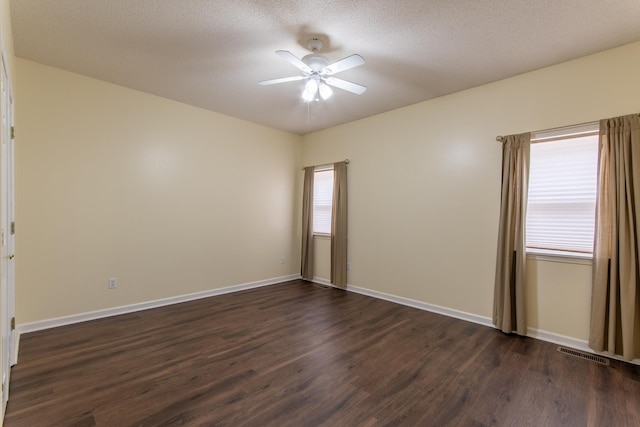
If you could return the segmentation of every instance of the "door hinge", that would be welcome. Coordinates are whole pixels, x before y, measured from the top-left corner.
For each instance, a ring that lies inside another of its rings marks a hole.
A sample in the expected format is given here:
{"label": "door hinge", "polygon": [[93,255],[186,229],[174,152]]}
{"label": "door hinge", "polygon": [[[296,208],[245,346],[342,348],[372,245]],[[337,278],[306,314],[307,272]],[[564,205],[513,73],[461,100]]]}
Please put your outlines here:
{"label": "door hinge", "polygon": [[11,126],[10,131],[10,137],[11,139],[15,139],[15,127],[13,126]]}
{"label": "door hinge", "polygon": [[10,232],[12,235],[15,234],[15,221],[12,221],[10,227]]}
{"label": "door hinge", "polygon": [[12,317],[11,320],[11,326],[10,324],[11,328],[12,331],[15,330],[15,317]]}

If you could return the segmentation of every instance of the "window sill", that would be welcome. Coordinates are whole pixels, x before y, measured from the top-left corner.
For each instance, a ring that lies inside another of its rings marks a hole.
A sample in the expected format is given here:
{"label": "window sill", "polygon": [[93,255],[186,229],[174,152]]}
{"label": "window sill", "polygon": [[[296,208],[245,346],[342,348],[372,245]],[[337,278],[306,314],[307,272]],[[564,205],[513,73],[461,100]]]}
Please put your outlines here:
{"label": "window sill", "polygon": [[314,233],[313,236],[314,239],[319,239],[328,240],[332,237],[331,236],[330,234],[318,233]]}
{"label": "window sill", "polygon": [[539,261],[544,261],[564,263],[573,264],[592,265],[593,258],[591,254],[572,252],[559,251],[536,249],[527,248],[527,259],[531,259]]}

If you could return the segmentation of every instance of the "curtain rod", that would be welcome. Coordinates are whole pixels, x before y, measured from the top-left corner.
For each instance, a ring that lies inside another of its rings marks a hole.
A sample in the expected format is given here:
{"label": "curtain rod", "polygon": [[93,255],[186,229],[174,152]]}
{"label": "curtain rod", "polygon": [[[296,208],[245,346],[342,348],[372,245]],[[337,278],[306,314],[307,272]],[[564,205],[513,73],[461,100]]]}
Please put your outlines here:
{"label": "curtain rod", "polygon": [[[531,132],[533,134],[543,132],[559,130],[566,128],[575,127],[585,125],[587,125],[595,122],[599,122],[599,119],[598,121],[594,121],[582,123],[574,125],[557,127],[555,128],[547,129],[543,131],[539,131]],[[501,143],[504,142],[505,138],[504,136],[499,135],[496,137],[496,141]],[[640,112],[636,115],[640,116]]]}
{"label": "curtain rod", "polygon": [[[333,166],[334,163],[328,163],[327,164],[317,165],[312,166],[314,167],[320,167]],[[347,165],[351,164],[349,159],[345,159],[344,162]],[[302,167],[301,170],[303,170],[307,167]]]}

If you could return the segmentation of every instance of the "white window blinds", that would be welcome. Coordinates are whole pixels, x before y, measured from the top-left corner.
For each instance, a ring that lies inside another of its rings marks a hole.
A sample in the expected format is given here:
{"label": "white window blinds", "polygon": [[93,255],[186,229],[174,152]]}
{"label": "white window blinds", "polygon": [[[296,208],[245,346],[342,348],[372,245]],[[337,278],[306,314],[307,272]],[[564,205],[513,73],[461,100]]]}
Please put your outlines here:
{"label": "white window blinds", "polygon": [[568,132],[563,135],[542,136],[538,134],[531,145],[529,188],[526,227],[526,244],[528,249],[536,249],[571,252],[592,253],[594,236],[598,146],[597,123],[590,132]]}
{"label": "white window blinds", "polygon": [[313,232],[317,234],[331,234],[331,226],[332,204],[334,173],[333,169],[324,169],[322,170],[316,170],[314,175],[313,212]]}

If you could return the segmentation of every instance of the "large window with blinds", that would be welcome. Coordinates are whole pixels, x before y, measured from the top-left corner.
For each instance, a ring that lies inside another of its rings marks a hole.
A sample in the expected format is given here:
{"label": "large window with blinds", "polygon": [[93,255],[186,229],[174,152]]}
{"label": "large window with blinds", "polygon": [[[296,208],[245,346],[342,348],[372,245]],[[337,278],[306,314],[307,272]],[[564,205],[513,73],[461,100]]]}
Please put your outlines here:
{"label": "large window with blinds", "polygon": [[334,172],[333,168],[323,168],[314,170],[313,212],[313,234],[330,235],[331,231],[332,202],[333,194]]}
{"label": "large window with blinds", "polygon": [[586,255],[592,255],[594,234],[598,148],[598,123],[563,129],[559,131],[537,133],[533,136],[531,145],[528,201],[526,225],[526,244],[528,252]]}

